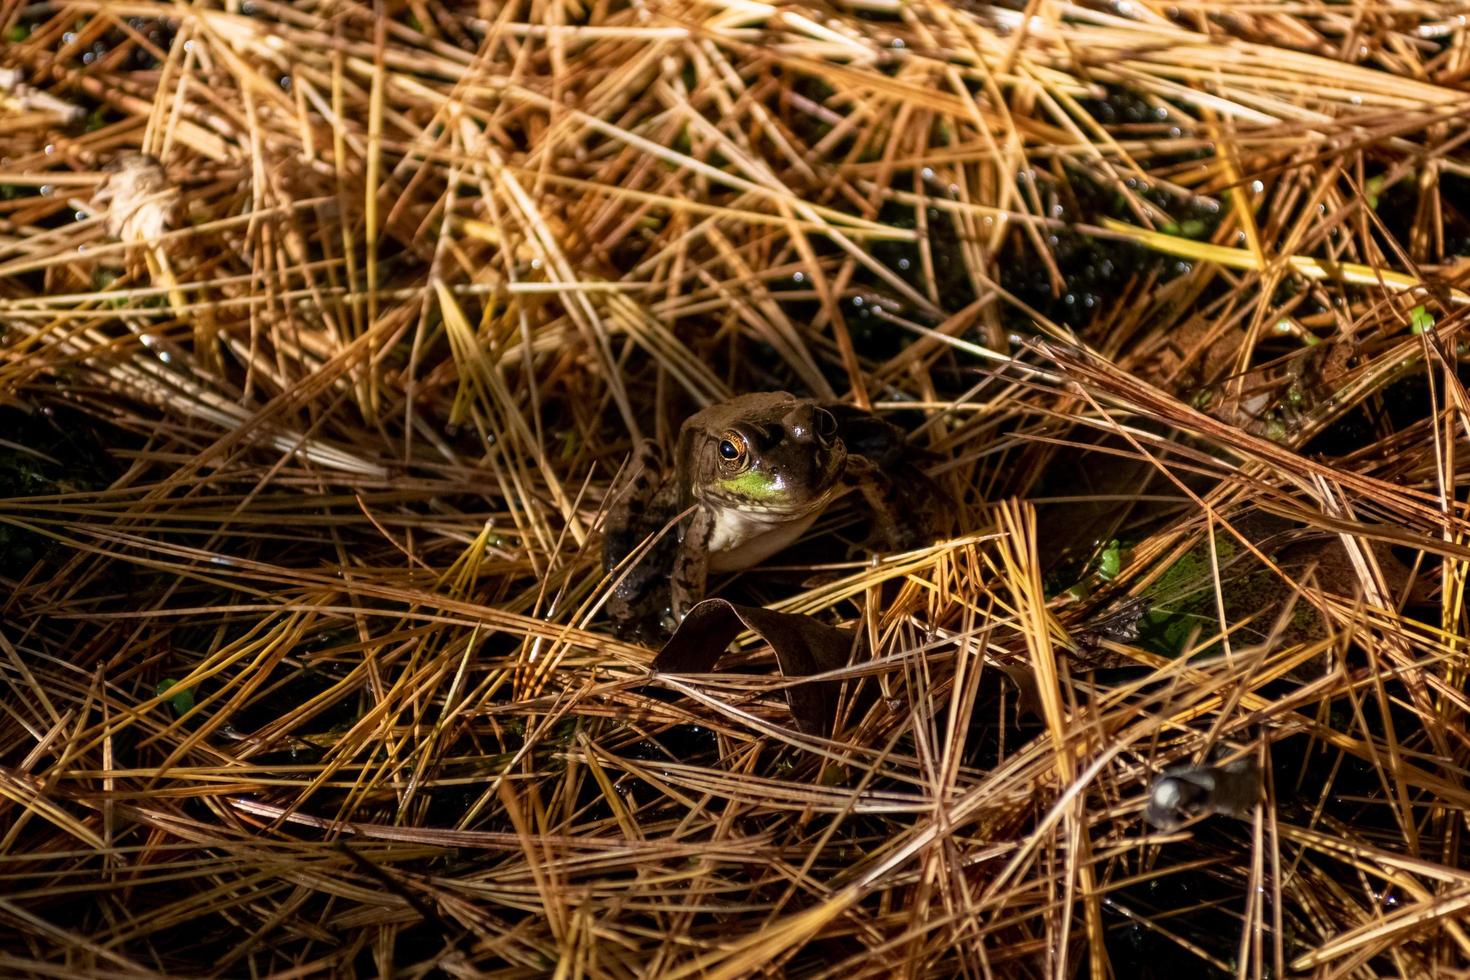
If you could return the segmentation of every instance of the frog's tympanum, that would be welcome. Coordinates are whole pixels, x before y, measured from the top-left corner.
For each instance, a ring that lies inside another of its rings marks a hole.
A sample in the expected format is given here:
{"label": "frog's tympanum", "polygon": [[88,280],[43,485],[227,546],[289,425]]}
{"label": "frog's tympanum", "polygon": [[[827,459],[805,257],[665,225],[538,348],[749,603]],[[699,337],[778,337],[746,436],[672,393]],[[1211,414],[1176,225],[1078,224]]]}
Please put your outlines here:
{"label": "frog's tympanum", "polygon": [[848,406],[830,406],[782,392],[746,394],[705,409],[688,418],[680,430],[671,471],[662,466],[657,445],[648,440],[638,447],[626,479],[615,491],[604,544],[604,566],[611,571],[642,546],[649,550],[618,583],[608,601],[609,614],[620,634],[652,642],[671,631],[691,606],[705,596],[708,574],[747,569],[797,540],[835,497],[857,488],[875,512],[878,533],[896,550],[920,543],[895,520],[896,486],[879,462],[850,450],[846,440],[875,444],[882,455],[897,459],[903,436],[898,428]]}

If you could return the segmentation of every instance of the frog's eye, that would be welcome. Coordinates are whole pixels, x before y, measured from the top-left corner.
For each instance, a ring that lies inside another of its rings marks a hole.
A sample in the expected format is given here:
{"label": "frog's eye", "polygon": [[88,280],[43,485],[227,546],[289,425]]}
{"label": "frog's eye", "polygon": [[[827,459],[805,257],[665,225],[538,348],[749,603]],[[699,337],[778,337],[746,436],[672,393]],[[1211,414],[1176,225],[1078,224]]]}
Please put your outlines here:
{"label": "frog's eye", "polygon": [[737,462],[746,455],[747,449],[745,439],[736,432],[728,432],[724,436],[718,446],[718,452],[722,459],[728,462]]}
{"label": "frog's eye", "polygon": [[814,414],[814,423],[815,433],[819,442],[825,446],[831,445],[837,435],[838,429],[837,422],[833,414],[825,409],[817,408]]}

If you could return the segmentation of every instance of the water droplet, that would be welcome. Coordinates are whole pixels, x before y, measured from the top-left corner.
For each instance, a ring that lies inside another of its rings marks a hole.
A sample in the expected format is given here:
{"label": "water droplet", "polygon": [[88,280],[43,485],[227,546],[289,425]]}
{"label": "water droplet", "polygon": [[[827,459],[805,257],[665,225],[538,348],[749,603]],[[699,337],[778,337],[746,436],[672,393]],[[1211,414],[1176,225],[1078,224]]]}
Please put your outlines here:
{"label": "water droplet", "polygon": [[161,361],[165,363],[168,363],[172,361],[172,355],[167,351],[160,351],[158,355]]}
{"label": "water droplet", "polygon": [[142,333],[139,338],[141,343],[146,347],[153,348],[157,342],[155,337],[152,334]]}
{"label": "water droplet", "polygon": [[70,45],[77,39],[77,33],[68,31],[64,33],[62,37],[63,43],[65,45]]}
{"label": "water droplet", "polygon": [[910,260],[906,258],[900,258],[897,263],[900,270],[906,271],[910,268],[911,264]]}
{"label": "water droplet", "polygon": [[[87,219],[88,215],[86,212],[77,209],[74,213],[74,220],[79,222]],[[79,246],[79,251],[84,250],[86,246],[84,245]]]}
{"label": "water droplet", "polygon": [[798,271],[793,274],[792,277],[793,282],[797,283],[801,283],[805,281],[804,273]]}
{"label": "water droplet", "polygon": [[861,307],[863,304],[863,298],[860,296],[855,296],[852,301],[854,306]]}
{"label": "water droplet", "polygon": [[535,258],[530,263],[530,268],[534,270],[539,270],[542,265],[542,260]]}
{"label": "water droplet", "polygon": [[290,75],[284,75],[279,78],[278,83],[280,88],[285,91],[291,91],[292,79]]}
{"label": "water droplet", "polygon": [[89,51],[82,55],[82,61],[84,65],[90,65],[96,58],[96,53]]}
{"label": "water droplet", "polygon": [[54,144],[47,144],[44,148],[44,153],[48,155],[54,154],[56,149]]}
{"label": "water droplet", "polygon": [[934,179],[934,172],[932,168],[924,167],[921,171],[922,178],[927,181]]}
{"label": "water droplet", "polygon": [[41,196],[51,196],[54,192],[54,187],[51,185],[41,185],[39,192]]}
{"label": "water droplet", "polygon": [[1264,190],[1264,183],[1258,179],[1251,182],[1251,188],[1254,193],[1262,193]]}
{"label": "water droplet", "polygon": [[184,42],[183,48],[186,53],[192,52],[194,45],[194,41],[191,39]]}
{"label": "water droplet", "polygon": [[905,42],[900,38],[894,38],[891,43],[891,47],[898,49],[903,49],[905,46]]}

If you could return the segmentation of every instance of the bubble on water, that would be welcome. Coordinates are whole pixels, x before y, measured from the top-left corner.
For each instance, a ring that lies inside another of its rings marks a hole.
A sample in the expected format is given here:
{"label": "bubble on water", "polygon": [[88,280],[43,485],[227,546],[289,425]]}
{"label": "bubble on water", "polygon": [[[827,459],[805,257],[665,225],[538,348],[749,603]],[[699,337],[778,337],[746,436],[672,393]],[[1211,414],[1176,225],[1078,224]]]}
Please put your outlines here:
{"label": "bubble on water", "polygon": [[854,306],[861,307],[863,304],[863,298],[860,296],[855,296],[852,300]]}
{"label": "bubble on water", "polygon": [[77,36],[76,32],[69,32],[71,31],[63,33],[62,40],[64,45],[70,45],[76,40]]}
{"label": "bubble on water", "polygon": [[792,276],[792,281],[798,284],[804,282],[805,278],[804,273],[797,271]]}
{"label": "bubble on water", "polygon": [[924,180],[933,180],[935,175],[933,169],[925,166],[921,171],[921,175]]}
{"label": "bubble on water", "polygon": [[903,49],[905,46],[905,42],[900,38],[894,38],[891,43],[891,47],[898,49]]}
{"label": "bubble on water", "polygon": [[910,260],[906,258],[902,258],[898,260],[898,269],[906,271],[910,268],[911,264]]}

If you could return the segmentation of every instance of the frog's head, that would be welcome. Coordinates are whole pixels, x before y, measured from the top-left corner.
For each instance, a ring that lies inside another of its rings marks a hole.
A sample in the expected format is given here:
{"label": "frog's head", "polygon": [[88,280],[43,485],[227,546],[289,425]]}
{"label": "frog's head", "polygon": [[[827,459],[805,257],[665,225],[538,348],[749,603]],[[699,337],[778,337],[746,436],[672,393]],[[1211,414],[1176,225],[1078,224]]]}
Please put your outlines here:
{"label": "frog's head", "polygon": [[780,392],[747,394],[713,406],[690,417],[681,429],[677,459],[682,484],[693,498],[718,506],[782,515],[802,515],[822,506],[830,499],[843,472],[847,456],[834,416],[815,402]]}

